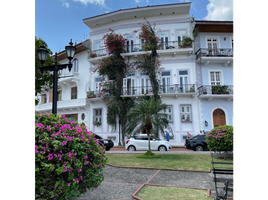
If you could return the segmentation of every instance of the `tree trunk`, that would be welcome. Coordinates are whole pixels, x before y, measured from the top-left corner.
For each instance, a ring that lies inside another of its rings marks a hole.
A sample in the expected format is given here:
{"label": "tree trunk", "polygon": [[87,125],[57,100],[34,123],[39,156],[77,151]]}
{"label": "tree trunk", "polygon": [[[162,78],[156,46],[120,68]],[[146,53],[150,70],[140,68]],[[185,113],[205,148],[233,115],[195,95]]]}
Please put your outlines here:
{"label": "tree trunk", "polygon": [[149,150],[151,153],[150,142],[150,130],[152,129],[147,129],[148,143]]}

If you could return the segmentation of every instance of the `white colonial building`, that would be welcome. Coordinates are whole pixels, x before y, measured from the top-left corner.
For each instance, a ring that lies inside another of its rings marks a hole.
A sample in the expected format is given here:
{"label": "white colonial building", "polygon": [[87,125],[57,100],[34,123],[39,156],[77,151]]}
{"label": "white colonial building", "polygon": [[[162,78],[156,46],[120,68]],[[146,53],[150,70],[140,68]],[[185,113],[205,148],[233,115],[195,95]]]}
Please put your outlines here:
{"label": "white colonial building", "polygon": [[[194,134],[198,134],[202,127],[202,119],[200,110],[201,106],[198,95],[197,80],[196,63],[196,58],[194,44],[186,48],[181,47],[182,38],[187,36],[193,38],[193,30],[195,23],[189,14],[191,3],[180,3],[174,4],[140,7],[120,10],[84,19],[83,20],[84,24],[90,28],[90,39],[76,45],[77,49],[73,62],[73,67],[71,73],[67,70],[62,70],[59,81],[58,113],[66,115],[80,123],[85,123],[89,130],[105,138],[111,138],[117,146],[119,139],[119,128],[113,132],[111,126],[106,123],[106,117],[107,109],[105,104],[99,96],[100,90],[99,84],[101,79],[98,73],[94,73],[102,58],[109,56],[104,46],[103,36],[111,29],[127,38],[126,52],[120,55],[125,58],[129,56],[132,61],[136,60],[139,55],[151,52],[144,51],[142,47],[143,40],[139,39],[139,31],[135,33],[134,30],[140,30],[142,25],[149,21],[151,25],[155,24],[158,36],[161,40],[161,48],[157,51],[161,65],[164,69],[159,79],[161,83],[159,94],[162,101],[168,105],[168,109],[165,111],[169,116],[170,125],[173,129],[174,136],[170,141],[173,146],[183,146],[185,137],[187,137],[187,132]],[[124,78],[123,83],[122,97],[131,97],[135,98],[145,95],[143,94],[151,95],[151,87],[148,75],[139,71],[135,71]],[[36,110],[40,112],[51,112],[52,105],[52,92],[43,92],[40,96],[40,104],[36,106]],[[69,63],[64,51],[58,54],[58,59],[60,63]],[[92,91],[96,94],[96,98],[87,98],[87,94]],[[97,126],[92,123],[95,121],[100,121],[101,125]],[[91,57],[89,52],[95,52],[97,57]]]}

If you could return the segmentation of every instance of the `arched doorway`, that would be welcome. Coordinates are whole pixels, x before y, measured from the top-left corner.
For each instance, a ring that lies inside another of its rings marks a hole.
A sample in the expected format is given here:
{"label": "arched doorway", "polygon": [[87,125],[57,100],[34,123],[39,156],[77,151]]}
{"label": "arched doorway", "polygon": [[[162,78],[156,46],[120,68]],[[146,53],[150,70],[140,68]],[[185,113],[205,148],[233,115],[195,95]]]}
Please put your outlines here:
{"label": "arched doorway", "polygon": [[214,109],[213,116],[214,127],[217,127],[222,125],[226,125],[226,120],[224,111],[221,109],[216,109],[215,111]]}

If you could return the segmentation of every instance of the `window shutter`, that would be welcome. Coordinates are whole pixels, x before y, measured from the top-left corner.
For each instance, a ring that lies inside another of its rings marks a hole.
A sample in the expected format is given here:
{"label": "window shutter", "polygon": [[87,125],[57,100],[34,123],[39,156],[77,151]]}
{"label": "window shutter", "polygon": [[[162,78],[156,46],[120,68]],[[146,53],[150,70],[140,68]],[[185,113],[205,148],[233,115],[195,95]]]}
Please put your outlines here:
{"label": "window shutter", "polygon": [[53,96],[53,92],[50,92],[49,97],[49,102],[52,102]]}

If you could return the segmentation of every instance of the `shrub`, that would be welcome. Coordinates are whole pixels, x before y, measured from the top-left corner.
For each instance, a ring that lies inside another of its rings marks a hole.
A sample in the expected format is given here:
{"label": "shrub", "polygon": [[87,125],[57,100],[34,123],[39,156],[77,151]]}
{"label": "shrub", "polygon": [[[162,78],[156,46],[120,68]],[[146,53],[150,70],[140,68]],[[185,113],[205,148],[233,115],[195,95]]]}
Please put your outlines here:
{"label": "shrub", "polygon": [[223,125],[225,126],[220,126],[215,128],[210,131],[206,137],[207,141],[208,148],[212,151],[216,152],[216,151],[220,152],[221,151],[232,151],[233,149],[233,126]]}
{"label": "shrub", "polygon": [[50,199],[53,198],[57,199],[74,198],[78,197],[89,189],[97,188],[103,180],[104,178],[102,171],[108,161],[105,157],[105,149],[100,145],[98,140],[92,135],[92,132],[88,132],[84,127],[80,127],[78,123],[70,121],[63,115],[56,116],[52,114],[36,114],[35,119],[35,186],[36,198]]}

